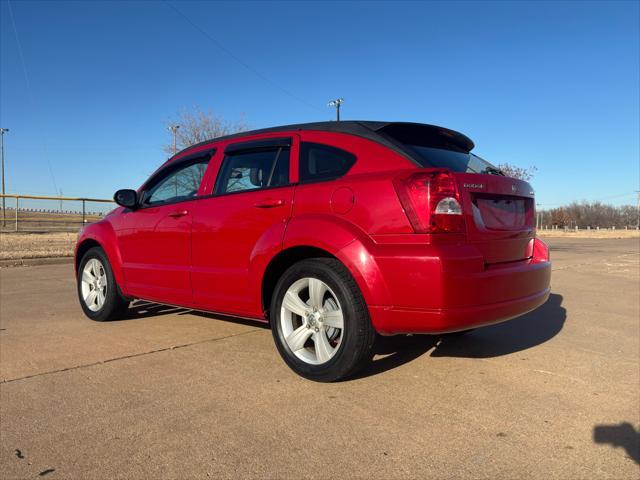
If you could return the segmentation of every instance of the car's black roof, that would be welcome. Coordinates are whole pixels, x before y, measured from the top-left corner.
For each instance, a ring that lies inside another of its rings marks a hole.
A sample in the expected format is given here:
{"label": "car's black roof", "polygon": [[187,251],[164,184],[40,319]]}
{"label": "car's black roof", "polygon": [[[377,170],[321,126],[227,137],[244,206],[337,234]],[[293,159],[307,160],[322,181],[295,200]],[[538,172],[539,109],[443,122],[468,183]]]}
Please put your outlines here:
{"label": "car's black roof", "polygon": [[[314,130],[349,134],[370,139],[384,145],[401,154],[410,158],[410,154],[397,139],[397,134],[404,135],[415,135],[446,138],[447,143],[467,152],[474,148],[474,143],[470,138],[456,131],[434,125],[406,122],[360,121],[350,120],[348,121],[329,121],[286,125],[254,130],[241,132],[225,136],[214,138],[186,148],[181,153],[208,143],[251,136],[256,134]],[[394,131],[393,138],[386,133]]]}

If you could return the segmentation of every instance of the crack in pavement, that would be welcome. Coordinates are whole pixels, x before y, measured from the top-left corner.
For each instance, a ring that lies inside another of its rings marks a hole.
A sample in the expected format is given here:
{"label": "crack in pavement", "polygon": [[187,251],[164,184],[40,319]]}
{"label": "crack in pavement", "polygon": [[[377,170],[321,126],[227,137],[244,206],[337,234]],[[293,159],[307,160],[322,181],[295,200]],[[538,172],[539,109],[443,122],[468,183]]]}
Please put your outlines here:
{"label": "crack in pavement", "polygon": [[264,328],[257,328],[249,331],[220,337],[206,339],[184,344],[176,345],[128,355],[112,358],[91,363],[73,366],[50,371],[42,372],[20,377],[0,380],[0,385],[52,374],[75,370],[109,363],[122,360],[168,351],[175,350],[196,345],[230,338],[249,334],[264,330]]}

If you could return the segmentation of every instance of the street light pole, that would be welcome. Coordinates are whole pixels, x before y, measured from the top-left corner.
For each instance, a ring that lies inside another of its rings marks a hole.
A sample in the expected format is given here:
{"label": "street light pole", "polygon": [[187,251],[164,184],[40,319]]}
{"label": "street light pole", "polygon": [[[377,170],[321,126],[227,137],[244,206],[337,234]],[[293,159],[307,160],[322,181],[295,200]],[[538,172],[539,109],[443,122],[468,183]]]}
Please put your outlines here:
{"label": "street light pole", "polygon": [[2,176],[1,184],[3,197],[2,198],[2,226],[5,227],[6,225],[6,218],[5,193],[5,181],[4,158],[4,134],[10,130],[6,128],[0,128],[0,146],[1,168],[1,178]]}
{"label": "street light pole", "polygon": [[343,102],[344,104],[344,100],[343,98],[339,98],[334,100],[333,100],[328,103],[328,106],[337,108],[336,109],[336,120],[340,122],[340,109]]}
{"label": "street light pole", "polygon": [[175,155],[177,152],[177,130],[181,127],[178,125],[172,125],[169,127],[173,135],[173,154]]}
{"label": "street light pole", "polygon": [[636,191],[637,195],[637,224],[636,229],[639,230],[640,230],[640,191]]}

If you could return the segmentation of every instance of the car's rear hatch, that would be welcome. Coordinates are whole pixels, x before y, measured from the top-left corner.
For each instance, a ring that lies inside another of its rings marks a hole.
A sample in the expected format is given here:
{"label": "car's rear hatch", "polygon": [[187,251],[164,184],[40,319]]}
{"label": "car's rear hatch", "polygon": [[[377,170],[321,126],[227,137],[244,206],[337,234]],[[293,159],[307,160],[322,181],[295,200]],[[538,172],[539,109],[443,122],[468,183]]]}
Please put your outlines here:
{"label": "car's rear hatch", "polygon": [[535,235],[535,203],[533,190],[528,182],[504,176],[500,170],[485,160],[471,153],[474,143],[466,136],[452,130],[430,125],[407,123],[381,123],[368,125],[400,152],[411,159],[422,168],[446,169],[452,172],[457,182],[466,226],[468,241],[476,245],[481,252],[487,265],[521,261],[531,258],[533,254],[533,239]]}
{"label": "car's rear hatch", "polygon": [[533,255],[533,239],[535,235],[535,210],[533,190],[527,182],[505,176],[467,173],[455,173],[465,214],[468,240],[477,246],[482,253],[487,264],[518,261],[528,259]]}

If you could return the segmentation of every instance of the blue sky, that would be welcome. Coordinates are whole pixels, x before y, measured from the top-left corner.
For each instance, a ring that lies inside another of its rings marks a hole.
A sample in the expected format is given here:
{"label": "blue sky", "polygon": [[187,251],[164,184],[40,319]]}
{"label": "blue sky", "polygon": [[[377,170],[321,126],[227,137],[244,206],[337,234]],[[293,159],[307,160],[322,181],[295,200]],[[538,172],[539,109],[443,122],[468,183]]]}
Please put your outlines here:
{"label": "blue sky", "polygon": [[[541,205],[552,206],[576,200],[602,200],[614,204],[635,203],[635,190],[639,190],[640,134],[639,2],[387,2],[171,2],[220,44],[214,43],[163,2],[74,2],[1,0],[0,124],[11,131],[4,136],[8,193],[55,194],[55,188],[70,196],[111,197],[115,188],[136,187],[166,158],[161,147],[169,140],[164,123],[185,107],[201,106],[234,121],[241,115],[255,128],[290,123],[331,119],[335,113],[325,105],[330,98],[345,97],[343,118],[412,121],[437,124],[462,131],[476,141],[476,152],[492,162],[539,167],[533,182]],[[18,42],[9,8],[13,11]]]}

